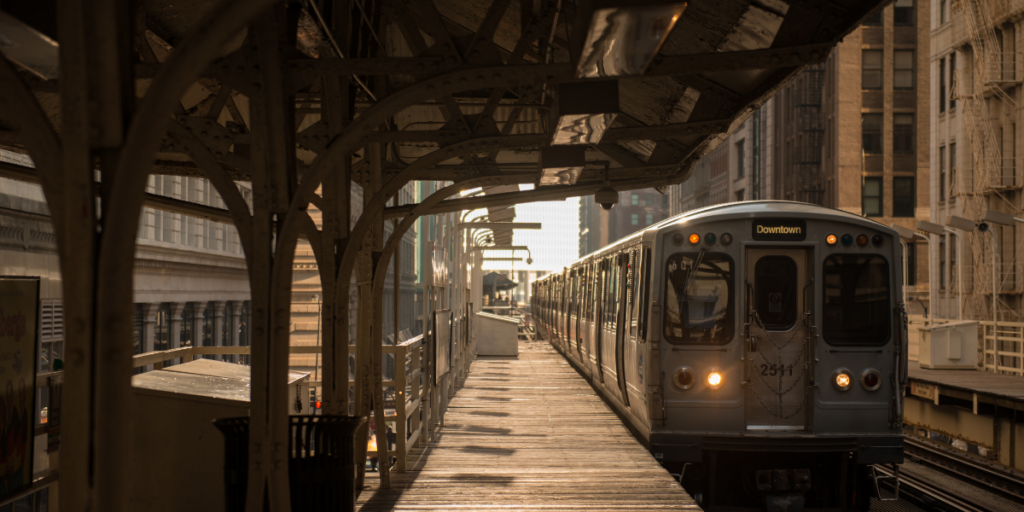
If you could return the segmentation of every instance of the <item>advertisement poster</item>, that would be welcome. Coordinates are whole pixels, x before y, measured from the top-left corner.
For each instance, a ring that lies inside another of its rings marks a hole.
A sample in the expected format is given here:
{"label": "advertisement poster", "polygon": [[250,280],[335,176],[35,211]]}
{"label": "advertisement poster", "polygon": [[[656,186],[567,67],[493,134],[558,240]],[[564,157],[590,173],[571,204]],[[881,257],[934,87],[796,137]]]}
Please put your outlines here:
{"label": "advertisement poster", "polygon": [[39,280],[35,278],[0,277],[0,387],[0,464],[0,497],[7,496],[31,485],[32,473],[35,412],[35,384],[37,364],[37,336],[39,321]]}

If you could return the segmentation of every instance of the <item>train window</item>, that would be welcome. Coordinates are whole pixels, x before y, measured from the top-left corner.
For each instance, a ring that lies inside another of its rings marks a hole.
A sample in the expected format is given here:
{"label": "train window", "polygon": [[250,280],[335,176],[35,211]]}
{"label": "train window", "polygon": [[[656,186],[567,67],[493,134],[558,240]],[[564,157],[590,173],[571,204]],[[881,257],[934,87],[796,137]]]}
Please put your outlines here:
{"label": "train window", "polygon": [[785,331],[790,329],[796,321],[798,311],[797,266],[794,260],[787,256],[764,256],[759,259],[755,265],[755,272],[754,281],[755,286],[754,297],[755,307],[759,318],[766,329],[776,331]]}
{"label": "train window", "polygon": [[664,333],[668,341],[675,344],[703,343],[708,344],[725,344],[732,340],[734,327],[733,283],[734,279],[734,263],[727,254],[702,252],[696,253],[677,253],[668,258],[666,270],[667,279],[666,288]]}
{"label": "train window", "polygon": [[832,255],[825,260],[824,271],[823,335],[826,342],[839,345],[876,345],[886,343],[890,336],[891,319],[889,269],[887,261],[879,255]]}
{"label": "train window", "polygon": [[651,249],[645,248],[642,254],[642,259],[640,268],[641,274],[641,284],[642,290],[641,311],[639,317],[639,339],[642,340],[646,339],[647,325],[647,316],[651,286],[650,279],[650,271]]}

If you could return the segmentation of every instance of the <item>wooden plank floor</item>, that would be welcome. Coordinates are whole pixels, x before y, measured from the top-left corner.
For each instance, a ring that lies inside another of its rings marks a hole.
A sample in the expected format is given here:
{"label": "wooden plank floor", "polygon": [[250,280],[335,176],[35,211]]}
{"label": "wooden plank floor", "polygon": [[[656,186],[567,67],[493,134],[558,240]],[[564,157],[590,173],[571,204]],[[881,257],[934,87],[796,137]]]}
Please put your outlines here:
{"label": "wooden plank floor", "polygon": [[467,382],[452,401],[439,439],[411,453],[418,460],[406,474],[392,473],[392,490],[380,490],[375,473],[367,473],[367,486],[359,497],[357,508],[362,511],[399,510],[641,510],[700,510],[690,497],[628,431],[613,411],[598,397],[593,389],[546,341],[520,342],[519,358],[479,357],[472,365]]}
{"label": "wooden plank floor", "polygon": [[997,374],[975,370],[942,370],[922,369],[912,361],[908,369],[908,373],[911,380],[927,383],[937,384],[944,387],[954,388],[969,392],[974,392],[986,394],[1018,401],[1024,401],[1024,378],[1016,376]]}

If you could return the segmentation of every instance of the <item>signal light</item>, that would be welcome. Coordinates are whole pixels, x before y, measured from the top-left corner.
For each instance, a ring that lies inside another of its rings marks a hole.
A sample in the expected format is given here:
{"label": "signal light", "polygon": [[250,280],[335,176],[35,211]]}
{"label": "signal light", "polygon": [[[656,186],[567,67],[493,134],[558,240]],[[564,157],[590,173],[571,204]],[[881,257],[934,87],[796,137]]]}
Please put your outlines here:
{"label": "signal light", "polygon": [[844,246],[848,246],[852,244],[853,243],[853,239],[852,235],[848,234],[843,234],[841,239],[842,243]]}
{"label": "signal light", "polygon": [[836,235],[832,234],[828,234],[826,238],[826,243],[829,245],[834,245],[837,243],[837,239]]}
{"label": "signal light", "polygon": [[719,389],[722,385],[724,381],[724,376],[718,368],[711,368],[706,375],[705,380],[709,388],[714,389]]}
{"label": "signal light", "polygon": [[882,246],[884,240],[881,234],[874,234],[872,238],[872,243],[876,246]]}
{"label": "signal light", "polygon": [[705,235],[705,244],[708,245],[712,245],[715,243],[716,239],[716,235],[713,233],[709,233]]}
{"label": "signal light", "polygon": [[691,244],[695,244],[699,243],[700,239],[699,235],[695,233],[694,233],[689,236],[689,241]]}
{"label": "signal light", "polygon": [[697,380],[692,369],[688,367],[682,367],[677,369],[674,375],[674,384],[681,389],[685,390],[693,387]]}
{"label": "signal light", "polygon": [[857,237],[857,241],[858,245],[865,246],[868,242],[868,238],[866,235],[862,234]]}
{"label": "signal light", "polygon": [[881,378],[879,372],[872,368],[868,368],[861,375],[861,383],[864,388],[869,391],[876,391],[881,386]]}
{"label": "signal light", "polygon": [[721,242],[723,245],[727,245],[731,243],[732,239],[732,235],[729,233],[723,233],[720,238]]}
{"label": "signal light", "polygon": [[835,388],[840,391],[847,391],[851,388],[852,376],[849,370],[844,368],[839,368],[834,371],[832,375],[832,383]]}
{"label": "signal light", "polygon": [[316,400],[315,403],[315,409],[321,409],[322,402],[320,400]]}

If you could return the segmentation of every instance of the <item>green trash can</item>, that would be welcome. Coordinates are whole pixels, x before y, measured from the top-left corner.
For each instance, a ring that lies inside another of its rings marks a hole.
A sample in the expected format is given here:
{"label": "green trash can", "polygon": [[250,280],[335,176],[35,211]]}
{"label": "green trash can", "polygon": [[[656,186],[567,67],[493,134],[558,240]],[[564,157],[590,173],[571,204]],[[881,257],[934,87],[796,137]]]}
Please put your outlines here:
{"label": "green trash can", "polygon": [[[357,428],[365,422],[365,417],[317,416],[289,416],[288,446],[291,507],[293,511],[314,512],[355,512],[355,489],[354,434]],[[244,512],[247,488],[249,444],[249,417],[215,419],[214,424],[222,434],[225,442],[225,512]]]}

